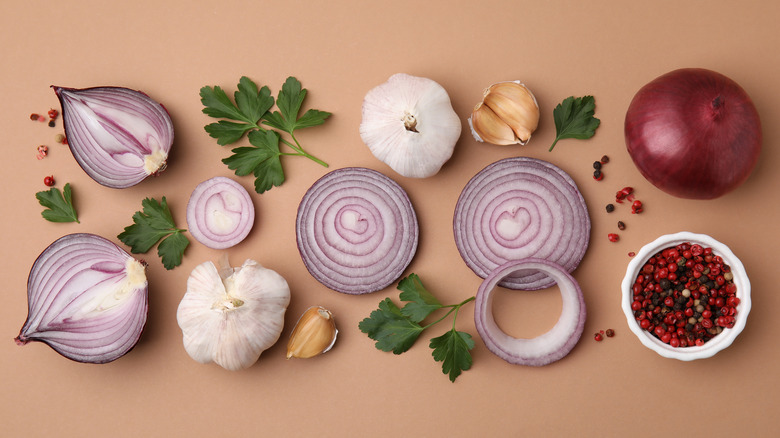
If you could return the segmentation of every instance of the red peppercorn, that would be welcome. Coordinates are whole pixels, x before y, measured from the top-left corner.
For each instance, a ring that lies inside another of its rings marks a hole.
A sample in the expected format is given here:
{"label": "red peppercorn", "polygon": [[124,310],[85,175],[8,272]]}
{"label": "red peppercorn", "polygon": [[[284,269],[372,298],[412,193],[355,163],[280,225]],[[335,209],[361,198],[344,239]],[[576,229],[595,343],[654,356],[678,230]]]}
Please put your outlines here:
{"label": "red peppercorn", "polygon": [[603,164],[605,164],[609,162],[609,157],[607,155],[603,155],[600,161]]}
{"label": "red peppercorn", "polygon": [[607,329],[605,333],[607,337],[613,337],[615,334],[614,330],[612,329]]}
{"label": "red peppercorn", "polygon": [[643,210],[643,205],[641,201],[637,200],[635,200],[632,205],[632,209],[631,213],[633,214],[637,214],[642,212]]}
{"label": "red peppercorn", "polygon": [[594,335],[594,339],[599,342],[603,340],[603,337],[601,333],[595,333]]}
{"label": "red peppercorn", "polygon": [[35,113],[33,113],[30,115],[30,119],[33,121],[35,121],[39,120],[40,117],[41,116]]}
{"label": "red peppercorn", "polygon": [[609,233],[608,235],[608,239],[612,242],[617,242],[619,239],[619,235],[614,233]]}
{"label": "red peppercorn", "polygon": [[628,253],[629,258],[630,257],[634,257],[636,254],[636,253],[632,251]]}
{"label": "red peppercorn", "polygon": [[48,115],[50,119],[54,119],[58,116],[59,112],[57,110],[52,108],[48,111]]}
{"label": "red peppercorn", "polygon": [[45,185],[50,187],[55,185],[55,181],[53,176],[46,176],[43,181]]}

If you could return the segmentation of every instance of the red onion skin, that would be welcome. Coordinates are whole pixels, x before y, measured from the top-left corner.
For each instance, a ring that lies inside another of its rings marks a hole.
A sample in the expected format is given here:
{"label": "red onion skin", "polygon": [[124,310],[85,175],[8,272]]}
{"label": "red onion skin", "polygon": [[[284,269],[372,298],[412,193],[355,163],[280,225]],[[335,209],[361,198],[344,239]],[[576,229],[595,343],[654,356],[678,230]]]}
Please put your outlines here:
{"label": "red onion skin", "polygon": [[750,97],[736,82],[717,72],[698,68],[686,68],[673,71],[656,78],[638,91],[629,106],[625,121],[625,136],[627,149],[640,173],[655,186],[673,196],[689,199],[714,199],[732,191],[747,179],[758,161],[762,140],[761,122],[758,113]]}

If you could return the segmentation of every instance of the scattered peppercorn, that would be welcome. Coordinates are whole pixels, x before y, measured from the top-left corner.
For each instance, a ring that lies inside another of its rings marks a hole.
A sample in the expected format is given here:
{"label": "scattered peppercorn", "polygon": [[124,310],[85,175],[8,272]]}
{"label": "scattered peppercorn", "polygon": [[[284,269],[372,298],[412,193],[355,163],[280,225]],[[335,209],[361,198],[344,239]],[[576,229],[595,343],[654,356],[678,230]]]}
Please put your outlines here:
{"label": "scattered peppercorn", "polygon": [[643,210],[643,205],[641,201],[637,200],[635,200],[632,205],[632,209],[631,213],[634,214],[638,214],[642,212]]}
{"label": "scattered peppercorn", "polygon": [[630,251],[628,254],[629,257],[633,257],[637,254],[633,251]]}
{"label": "scattered peppercorn", "polygon": [[46,186],[50,187],[55,185],[55,181],[53,176],[46,176],[43,181]]}
{"label": "scattered peppercorn", "polygon": [[608,235],[608,239],[612,242],[616,242],[619,241],[619,235],[614,233],[609,233]]}
{"label": "scattered peppercorn", "polygon": [[66,140],[65,135],[64,135],[60,133],[55,136],[55,141],[58,143],[62,144],[66,144]]}
{"label": "scattered peppercorn", "polygon": [[597,180],[601,180],[603,177],[603,173],[599,170],[595,170],[593,173],[593,178]]}
{"label": "scattered peppercorn", "polygon": [[629,200],[629,201],[633,200],[633,193],[634,189],[631,187],[624,187],[624,188],[617,192],[616,195],[616,202],[618,203],[622,203],[624,199],[625,200]]}
{"label": "scattered peppercorn", "polygon": [[602,166],[602,163],[599,161],[595,161],[593,164],[593,168],[597,170],[600,170]]}
{"label": "scattered peppercorn", "polygon": [[607,329],[605,333],[606,336],[608,337],[612,337],[616,334],[615,333],[613,329]]}
{"label": "scattered peppercorn", "polygon": [[57,110],[52,108],[48,111],[48,115],[51,120],[56,119],[59,113]]}
{"label": "scattered peppercorn", "polygon": [[55,121],[53,120],[51,120],[48,122],[48,126],[51,127],[55,127],[56,125]]}
{"label": "scattered peppercorn", "polygon": [[48,147],[44,145],[39,145],[37,148],[37,153],[36,157],[39,161],[40,160],[46,157],[48,153]]}
{"label": "scattered peppercorn", "polygon": [[621,231],[626,229],[626,226],[624,222],[622,221],[618,221],[617,224],[618,229],[621,230]]}
{"label": "scattered peppercorn", "polygon": [[606,212],[609,213],[613,212],[615,208],[615,207],[612,203],[606,205]]}
{"label": "scattered peppercorn", "polygon": [[33,121],[35,121],[39,120],[40,117],[41,116],[35,113],[33,113],[30,115],[30,119]]}
{"label": "scattered peppercorn", "polygon": [[609,157],[607,155],[603,155],[600,161],[603,164],[605,164],[609,162]]}
{"label": "scattered peppercorn", "polygon": [[603,337],[601,333],[595,333],[594,335],[594,339],[599,342],[603,340]]}

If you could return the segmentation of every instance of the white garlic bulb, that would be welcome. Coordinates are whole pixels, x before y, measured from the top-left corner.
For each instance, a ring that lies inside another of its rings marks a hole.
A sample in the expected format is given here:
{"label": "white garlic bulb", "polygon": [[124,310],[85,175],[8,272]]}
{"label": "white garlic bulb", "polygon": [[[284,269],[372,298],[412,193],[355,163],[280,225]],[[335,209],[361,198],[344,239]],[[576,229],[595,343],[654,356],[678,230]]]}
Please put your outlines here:
{"label": "white garlic bulb", "polygon": [[195,360],[204,364],[214,362],[227,370],[239,370],[253,365],[264,351],[276,343],[283,329],[285,312],[290,301],[290,289],[285,279],[274,271],[263,267],[253,260],[247,260],[241,267],[231,268],[225,261],[220,270],[211,262],[202,263],[193,270],[187,282],[187,290],[178,308],[177,315],[178,324],[182,330],[185,350]]}
{"label": "white garlic bulb", "polygon": [[360,135],[375,157],[403,176],[417,178],[425,178],[436,174],[442,166],[452,155],[455,145],[461,134],[461,121],[452,107],[449,96],[442,86],[430,79],[399,73],[390,77],[388,81],[374,88],[367,93],[363,103]]}

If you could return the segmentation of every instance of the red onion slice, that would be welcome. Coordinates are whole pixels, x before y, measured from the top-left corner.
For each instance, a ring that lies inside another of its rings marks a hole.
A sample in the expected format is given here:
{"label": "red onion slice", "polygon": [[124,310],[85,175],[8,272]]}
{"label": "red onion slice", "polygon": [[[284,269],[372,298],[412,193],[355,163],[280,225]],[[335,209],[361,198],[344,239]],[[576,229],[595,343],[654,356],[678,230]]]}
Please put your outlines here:
{"label": "red onion slice", "polygon": [[246,189],[237,182],[229,178],[223,177],[214,177],[199,184],[192,193],[187,208],[187,219],[189,231],[198,241],[210,248],[217,249],[224,249],[232,247],[244,240],[251,230],[254,224],[255,212],[252,200]]}
{"label": "red onion slice", "polygon": [[174,137],[173,124],[165,108],[142,92],[119,87],[98,87],[78,89],[53,86],[62,106],[62,116],[69,147],[75,159],[86,173],[97,182],[107,187],[122,188],[133,186],[149,176],[164,170]]}
{"label": "red onion slice", "polygon": [[383,174],[370,169],[352,167],[333,171],[320,178],[305,194],[298,208],[296,230],[298,246],[304,264],[313,277],[329,288],[346,294],[360,294],[374,292],[385,288],[399,278],[411,261],[416,251],[419,231],[415,211],[405,191],[395,182]]}
{"label": "red onion slice", "polygon": [[[453,223],[456,246],[465,262],[478,276],[485,278],[499,266],[507,262],[532,257],[548,260],[562,266],[568,272],[572,272],[580,263],[588,246],[591,224],[584,198],[569,175],[557,166],[542,160],[525,157],[516,157],[501,160],[487,166],[468,182],[457,201]],[[513,289],[536,290],[551,286],[554,280],[540,273],[525,272],[509,275],[500,282],[501,286]]]}
{"label": "red onion slice", "polygon": [[65,357],[79,362],[104,363],[118,359],[132,349],[139,340],[147,319],[148,291],[144,265],[115,244],[100,236],[84,233],[63,236],[44,250],[34,263],[28,278],[28,317],[16,340],[20,346],[32,341],[43,342]]}
{"label": "red onion slice", "polygon": [[[489,350],[509,363],[522,365],[541,366],[557,361],[569,354],[580,338],[583,331],[586,318],[586,308],[582,292],[576,280],[561,266],[542,259],[530,259],[508,262],[495,270],[483,281],[478,290],[475,303],[475,324],[478,332]],[[502,331],[496,323],[492,312],[493,292],[502,279],[511,274],[532,272],[547,276],[558,285],[562,296],[562,311],[558,321],[551,330],[535,338],[530,339],[514,338]]]}

